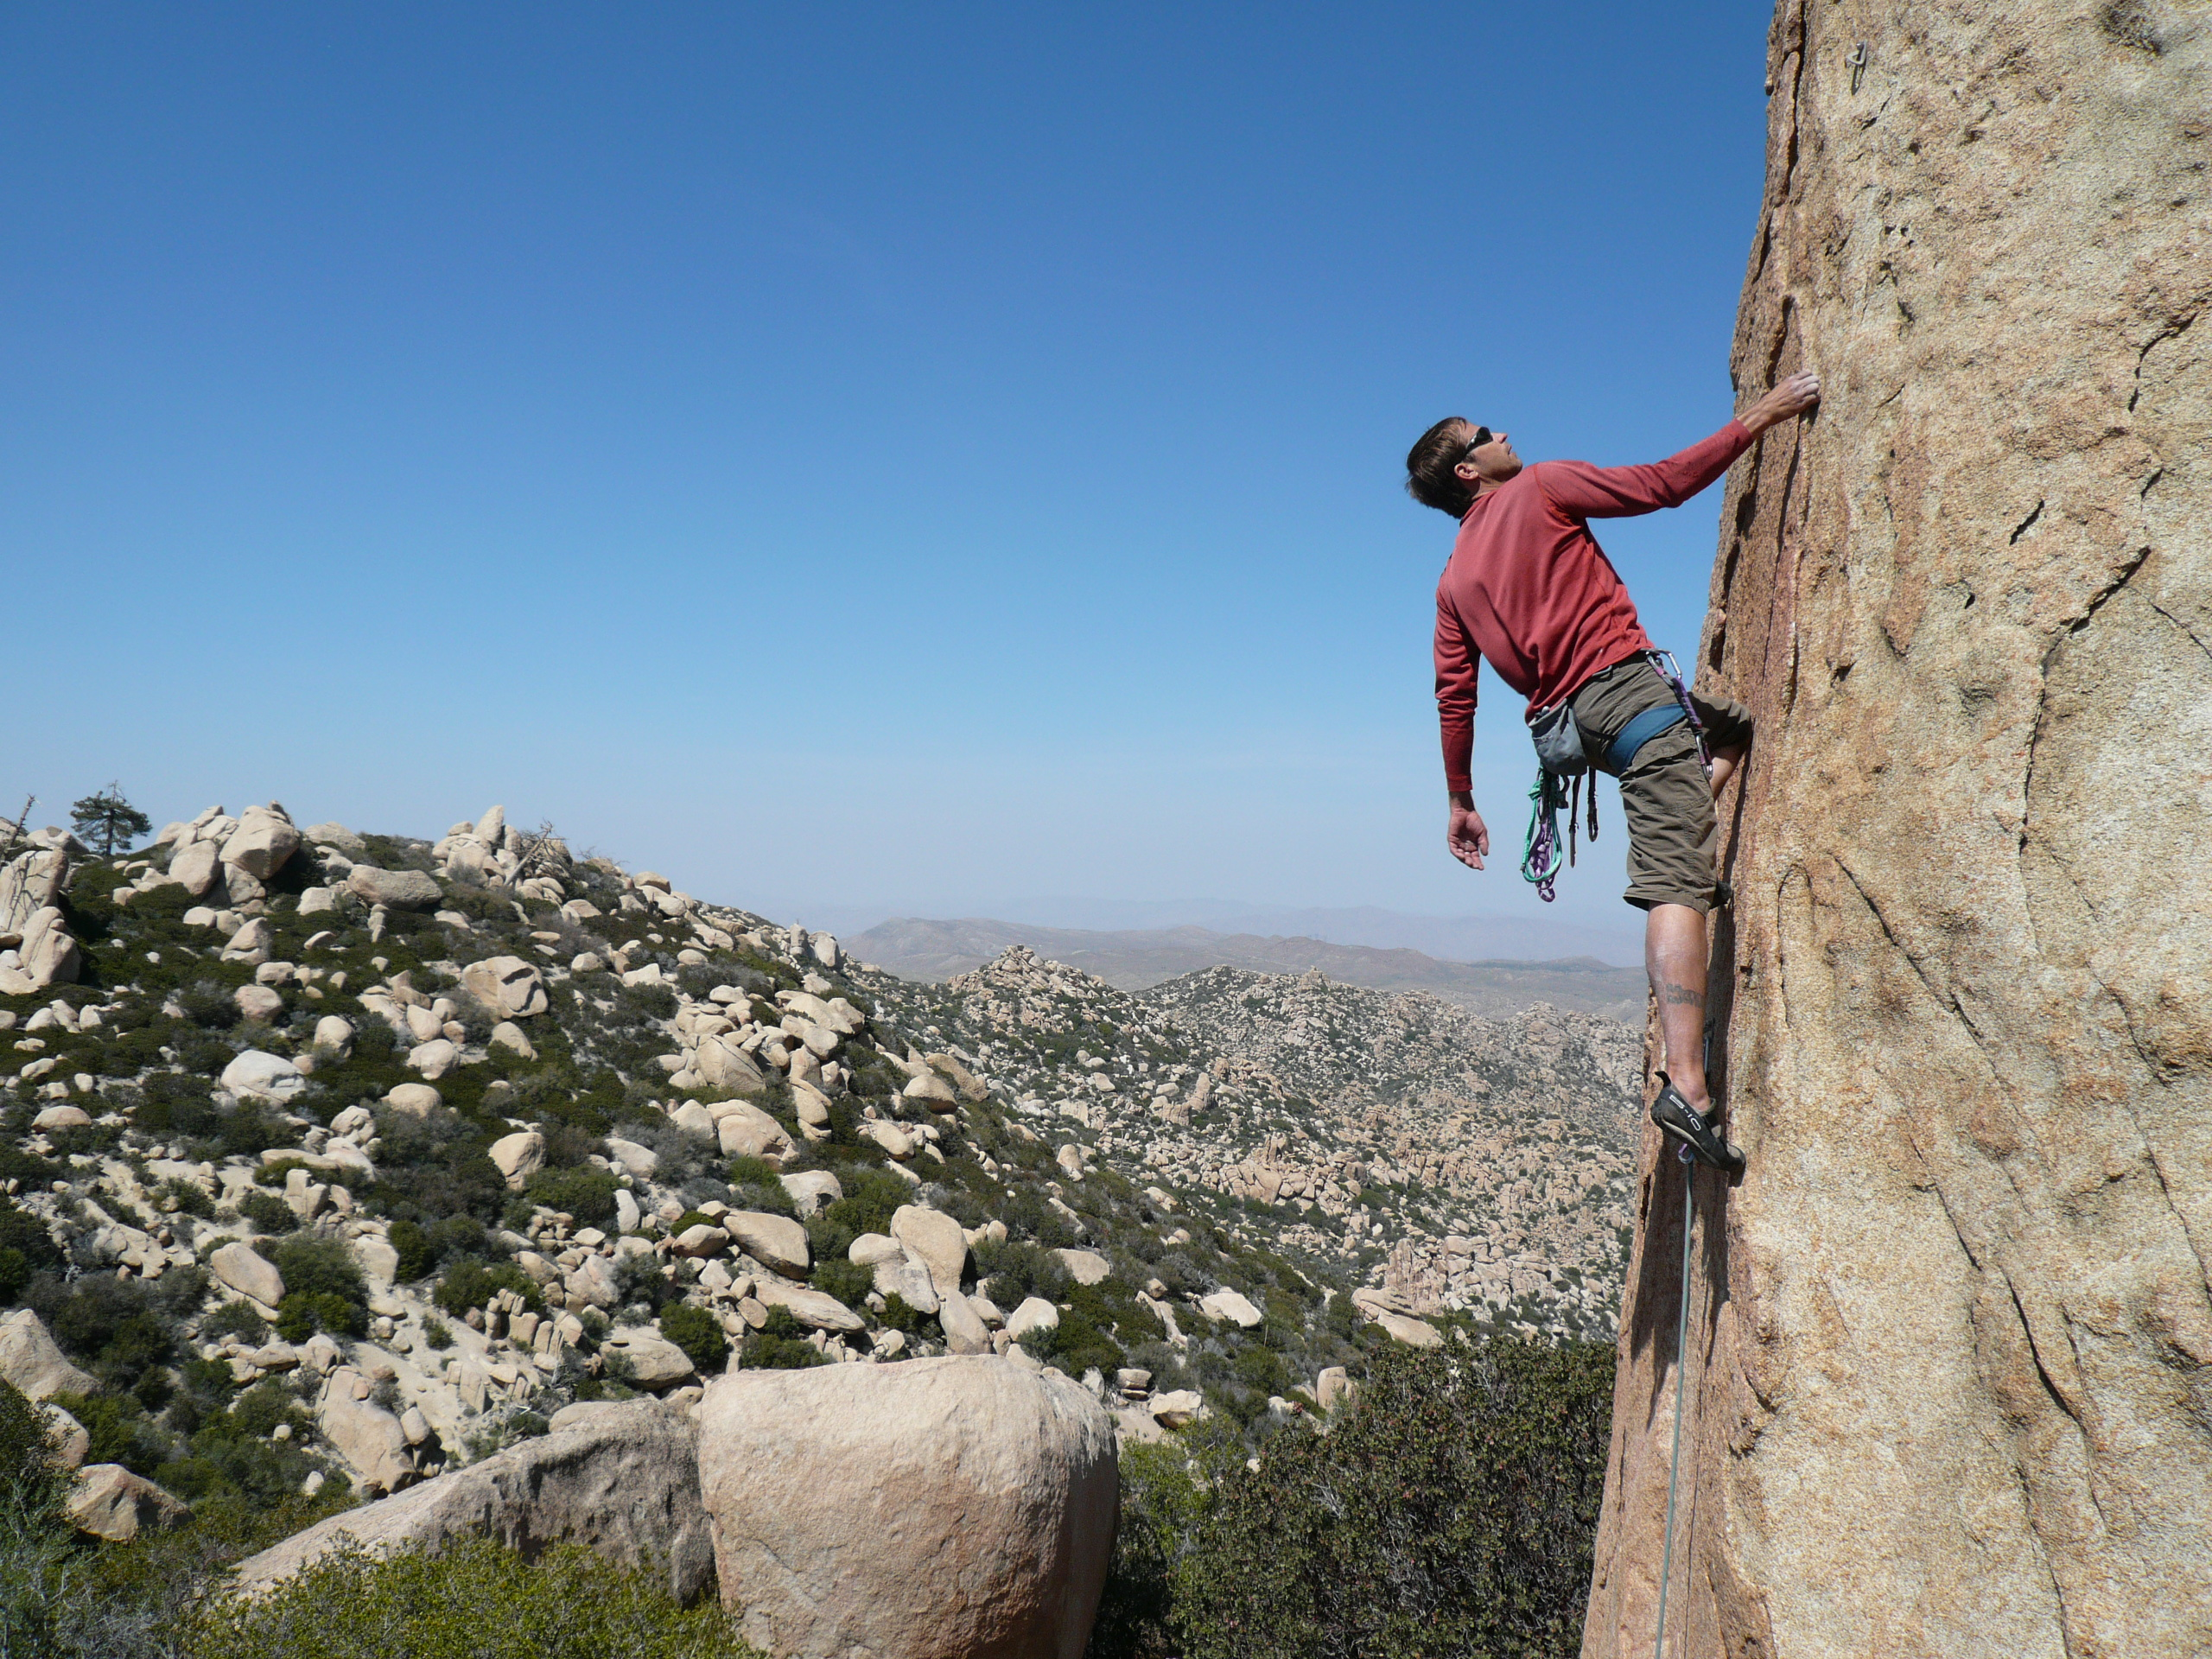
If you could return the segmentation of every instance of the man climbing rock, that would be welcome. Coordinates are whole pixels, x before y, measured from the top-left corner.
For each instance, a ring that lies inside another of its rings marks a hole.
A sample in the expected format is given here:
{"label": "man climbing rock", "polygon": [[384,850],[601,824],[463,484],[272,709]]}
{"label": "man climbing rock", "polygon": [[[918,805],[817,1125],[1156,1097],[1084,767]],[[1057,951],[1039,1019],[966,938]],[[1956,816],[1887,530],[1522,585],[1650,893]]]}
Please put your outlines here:
{"label": "man climbing rock", "polygon": [[[1506,684],[1528,699],[1532,731],[1551,716],[1583,762],[1618,777],[1630,838],[1628,903],[1646,911],[1646,968],[1659,1008],[1667,1066],[1653,1119],[1710,1166],[1736,1171],[1744,1160],[1719,1132],[1708,1092],[1702,1052],[1708,946],[1704,918],[1717,901],[1715,801],[1752,736],[1750,715],[1734,702],[1706,700],[1670,683],[1624,584],[1588,529],[1589,518],[1630,516],[1680,505],[1710,485],[1766,429],[1810,409],[1820,400],[1819,376],[1808,372],[1791,377],[1711,437],[1657,464],[1606,468],[1559,460],[1524,467],[1506,434],[1453,416],[1427,430],[1408,455],[1408,493],[1459,521],[1457,540],[1438,588],[1434,664],[1449,804],[1446,844],[1455,859],[1481,871],[1491,839],[1472,799],[1470,772],[1478,670],[1485,655]],[[1709,779],[1700,760],[1700,727],[1713,761]]]}

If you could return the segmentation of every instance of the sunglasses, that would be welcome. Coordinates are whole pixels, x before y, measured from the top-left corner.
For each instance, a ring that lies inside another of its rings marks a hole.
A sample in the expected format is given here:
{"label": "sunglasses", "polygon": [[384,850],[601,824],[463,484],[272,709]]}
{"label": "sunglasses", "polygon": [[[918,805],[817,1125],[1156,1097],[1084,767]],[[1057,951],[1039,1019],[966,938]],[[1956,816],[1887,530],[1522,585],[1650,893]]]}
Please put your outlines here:
{"label": "sunglasses", "polygon": [[1471,456],[1474,450],[1485,446],[1493,442],[1493,435],[1488,426],[1478,426],[1465,454]]}

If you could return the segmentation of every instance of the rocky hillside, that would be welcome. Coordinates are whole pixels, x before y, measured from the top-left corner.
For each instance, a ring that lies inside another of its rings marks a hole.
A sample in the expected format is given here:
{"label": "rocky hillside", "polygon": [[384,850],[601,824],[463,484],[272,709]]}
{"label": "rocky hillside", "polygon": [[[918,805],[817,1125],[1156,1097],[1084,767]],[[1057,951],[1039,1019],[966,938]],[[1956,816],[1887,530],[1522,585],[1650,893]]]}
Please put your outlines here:
{"label": "rocky hillside", "polygon": [[0,1297],[0,1372],[40,1400],[105,1484],[86,1525],[127,1531],[207,1492],[391,1491],[531,1435],[565,1405],[648,1392],[685,1399],[708,1373],[992,1351],[1084,1381],[1137,1435],[1217,1412],[1255,1434],[1330,1394],[1332,1370],[1376,1342],[1434,1343],[1440,1321],[1607,1334],[1619,1303],[1637,1041],[1624,1027],[1543,1007],[1492,1021],[1430,999],[1217,968],[1134,995],[1020,949],[943,985],[914,984],[855,960],[833,940],[714,905],[486,814],[433,843],[295,822],[276,804],[169,825],[148,851],[99,859],[49,831],[1,873]]}
{"label": "rocky hillside", "polygon": [[1166,929],[1098,931],[1045,927],[977,918],[950,920],[899,918],[881,923],[848,942],[860,954],[905,978],[939,982],[976,969],[1018,944],[1127,990],[1141,990],[1209,967],[1226,965],[1259,973],[1299,975],[1316,969],[1334,980],[1386,991],[1421,990],[1480,1014],[1507,1015],[1540,1001],[1627,1022],[1642,1021],[1646,990],[1642,969],[1618,968],[1588,957],[1539,961],[1443,961],[1415,950],[1341,944],[1311,937],[1224,933],[1190,925]]}
{"label": "rocky hillside", "polygon": [[1212,1205],[1228,1231],[1379,1291],[1406,1313],[1516,1304],[1539,1324],[1584,1332],[1607,1329],[1629,1233],[1625,1183],[1637,1122],[1631,1093],[1641,1047],[1633,1032],[1597,1017],[1538,1007],[1506,1020],[1488,1021],[1433,999],[1332,984],[1316,972],[1291,979],[1217,967],[1133,995],[1017,947],[989,966],[906,998],[920,1016],[969,1045],[1012,1087],[1019,1112],[1075,1133],[1077,1153]]}

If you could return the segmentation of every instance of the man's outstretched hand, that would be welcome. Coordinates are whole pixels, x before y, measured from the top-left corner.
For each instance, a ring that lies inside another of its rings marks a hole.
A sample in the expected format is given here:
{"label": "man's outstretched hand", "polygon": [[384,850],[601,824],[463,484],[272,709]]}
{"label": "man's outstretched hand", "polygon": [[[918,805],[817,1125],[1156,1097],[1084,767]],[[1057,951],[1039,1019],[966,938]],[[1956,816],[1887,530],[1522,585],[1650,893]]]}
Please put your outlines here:
{"label": "man's outstretched hand", "polygon": [[1491,847],[1490,834],[1478,812],[1474,809],[1471,795],[1455,794],[1452,797],[1447,823],[1447,847],[1454,859],[1478,871],[1484,868],[1484,860]]}
{"label": "man's outstretched hand", "polygon": [[1818,373],[1808,369],[1789,377],[1738,418],[1755,438],[1768,429],[1815,407],[1821,400],[1821,384]]}

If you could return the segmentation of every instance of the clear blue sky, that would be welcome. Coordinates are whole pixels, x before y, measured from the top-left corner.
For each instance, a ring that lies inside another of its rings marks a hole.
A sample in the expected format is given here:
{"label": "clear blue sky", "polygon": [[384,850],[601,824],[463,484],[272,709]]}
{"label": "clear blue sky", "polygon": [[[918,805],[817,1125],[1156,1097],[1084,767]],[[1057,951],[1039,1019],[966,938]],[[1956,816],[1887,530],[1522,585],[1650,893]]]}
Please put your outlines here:
{"label": "clear blue sky", "polygon": [[[41,823],[112,778],[156,819],[276,797],[305,817],[429,835],[494,801],[701,893],[784,917],[834,906],[988,914],[1028,894],[1534,913],[1510,868],[1474,877],[1447,860],[1427,650],[1449,524],[1400,493],[1405,448],[1447,412],[1510,429],[1522,454],[1641,461],[1689,443],[1728,417],[1727,344],[1760,191],[1765,16],[1754,6],[882,7],[27,4],[0,10],[0,408],[9,703],[0,794],[38,793]],[[1719,490],[1684,509],[1603,531],[1656,636],[1688,654],[1704,608]],[[1497,834],[1517,849],[1532,763],[1514,698],[1486,675],[1477,788]],[[1606,855],[1569,880],[1560,919],[1623,927],[1620,819],[1609,794]]]}

